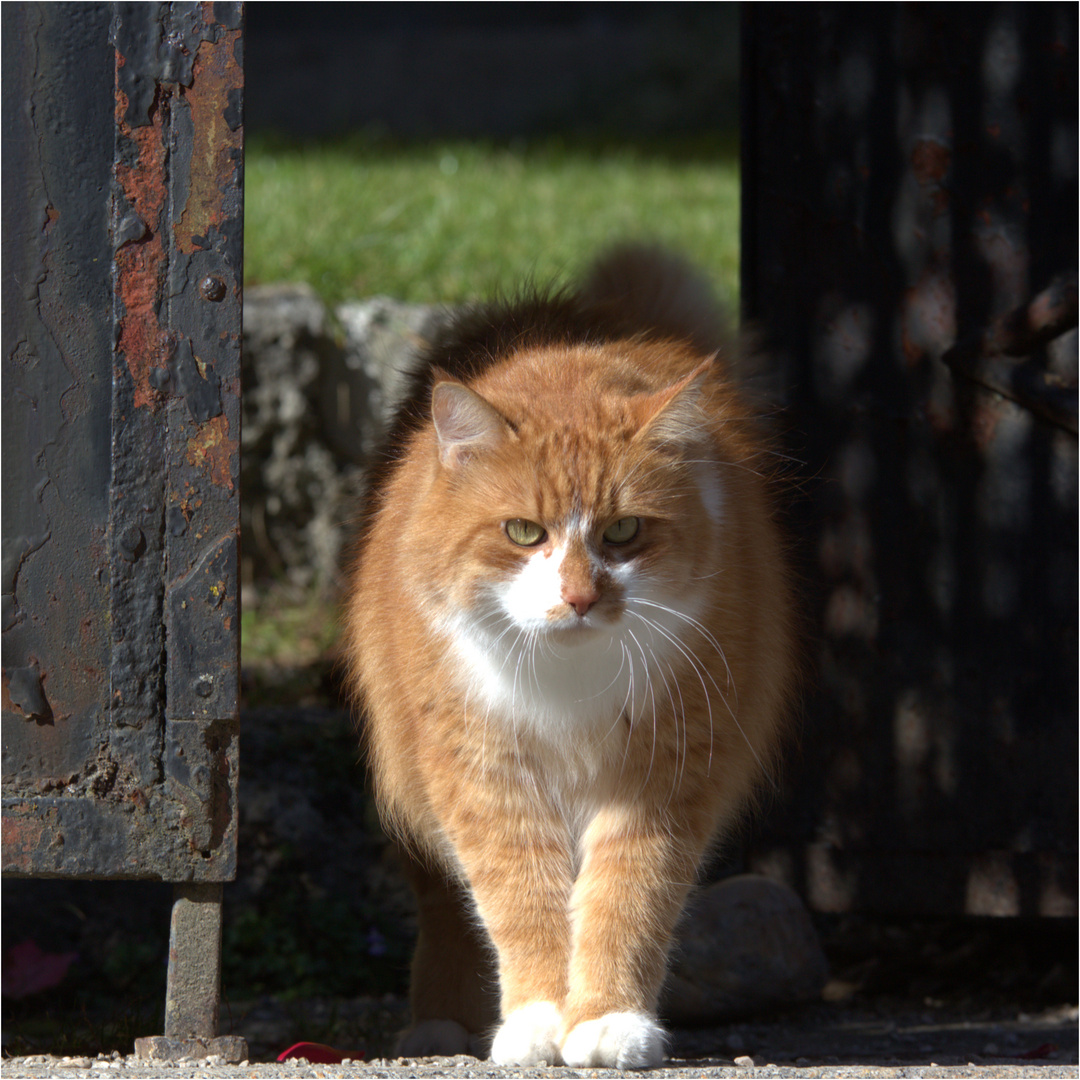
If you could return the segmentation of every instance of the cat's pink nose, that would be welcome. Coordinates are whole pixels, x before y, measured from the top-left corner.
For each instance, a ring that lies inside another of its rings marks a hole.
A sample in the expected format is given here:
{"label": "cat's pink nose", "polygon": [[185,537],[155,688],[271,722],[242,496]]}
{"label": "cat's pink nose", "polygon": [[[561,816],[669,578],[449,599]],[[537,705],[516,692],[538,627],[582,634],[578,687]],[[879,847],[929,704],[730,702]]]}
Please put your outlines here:
{"label": "cat's pink nose", "polygon": [[584,616],[600,598],[599,592],[593,588],[587,589],[569,590],[563,589],[563,601],[571,606],[579,616]]}

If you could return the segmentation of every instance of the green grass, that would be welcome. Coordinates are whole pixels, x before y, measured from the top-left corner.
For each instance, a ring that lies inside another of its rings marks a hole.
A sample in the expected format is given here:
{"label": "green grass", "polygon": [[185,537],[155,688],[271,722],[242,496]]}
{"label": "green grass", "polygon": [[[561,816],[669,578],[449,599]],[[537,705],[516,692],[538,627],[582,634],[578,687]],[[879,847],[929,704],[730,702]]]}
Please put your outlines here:
{"label": "green grass", "polygon": [[302,595],[277,589],[272,601],[266,597],[257,610],[243,610],[241,617],[241,636],[244,661],[257,664],[276,665],[284,656],[292,666],[308,666],[325,659],[336,639],[339,619],[337,610],[318,592]]}
{"label": "green grass", "polygon": [[245,273],[247,284],[286,281],[307,281],[330,303],[381,293],[411,302],[456,302],[490,295],[498,286],[505,290],[531,276],[540,282],[562,279],[578,270],[599,248],[622,239],[662,241],[697,262],[732,303],[737,296],[739,207],[737,152],[733,142],[719,139],[656,143],[583,143],[554,139],[500,145],[476,142],[394,143],[367,135],[329,143],[291,144],[267,138],[250,139],[246,150]]}

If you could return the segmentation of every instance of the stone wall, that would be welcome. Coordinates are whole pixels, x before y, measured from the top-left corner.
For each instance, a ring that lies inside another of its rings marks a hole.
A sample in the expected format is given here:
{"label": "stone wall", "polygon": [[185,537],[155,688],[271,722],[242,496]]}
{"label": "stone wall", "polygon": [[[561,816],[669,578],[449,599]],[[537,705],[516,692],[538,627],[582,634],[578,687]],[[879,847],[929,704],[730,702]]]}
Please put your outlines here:
{"label": "stone wall", "polygon": [[312,288],[302,285],[266,285],[246,290],[244,316],[242,459],[242,573],[245,590],[279,581],[303,589],[331,586],[337,579],[363,489],[363,470],[380,443],[418,349],[445,315],[438,308],[405,304],[383,297],[347,303],[329,311]]}

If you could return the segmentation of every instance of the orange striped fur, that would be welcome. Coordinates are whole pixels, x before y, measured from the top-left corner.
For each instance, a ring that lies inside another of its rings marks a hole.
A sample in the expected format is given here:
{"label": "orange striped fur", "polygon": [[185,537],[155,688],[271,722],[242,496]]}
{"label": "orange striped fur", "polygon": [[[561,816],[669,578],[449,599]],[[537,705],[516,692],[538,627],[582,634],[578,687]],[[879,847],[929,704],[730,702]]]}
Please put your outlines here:
{"label": "orange striped fur", "polygon": [[753,411],[732,381],[733,350],[720,342],[698,276],[662,253],[627,248],[602,259],[578,291],[536,296],[467,313],[432,350],[396,429],[391,457],[372,489],[347,611],[347,659],[384,819],[414,854],[421,935],[414,967],[412,1052],[461,1051],[492,1035],[491,1055],[502,1062],[645,1068],[662,1060],[665,1042],[654,1015],[672,932],[703,856],[732,826],[773,767],[794,691],[796,642],[791,585],[775,514],[774,462]]}

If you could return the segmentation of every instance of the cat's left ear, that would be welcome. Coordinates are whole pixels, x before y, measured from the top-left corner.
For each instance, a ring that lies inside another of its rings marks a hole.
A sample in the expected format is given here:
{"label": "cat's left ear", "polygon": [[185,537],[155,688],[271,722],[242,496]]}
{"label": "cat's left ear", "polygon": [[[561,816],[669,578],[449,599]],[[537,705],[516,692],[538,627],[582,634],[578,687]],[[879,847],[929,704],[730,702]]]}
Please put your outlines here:
{"label": "cat's left ear", "polygon": [[514,436],[513,430],[508,422],[493,406],[477,393],[448,376],[440,380],[438,376],[432,390],[431,414],[438,440],[440,460],[443,465],[452,468],[461,466],[473,455],[492,449]]}
{"label": "cat's left ear", "polygon": [[706,435],[704,427],[705,416],[701,406],[704,383],[716,357],[715,353],[701,363],[687,375],[669,387],[647,396],[644,402],[647,417],[636,437],[658,443],[676,442],[683,445],[700,441]]}

